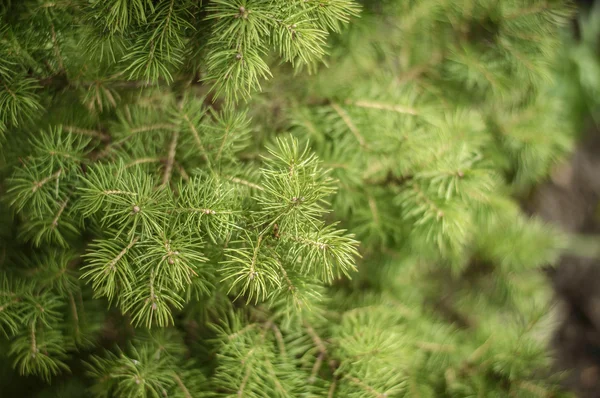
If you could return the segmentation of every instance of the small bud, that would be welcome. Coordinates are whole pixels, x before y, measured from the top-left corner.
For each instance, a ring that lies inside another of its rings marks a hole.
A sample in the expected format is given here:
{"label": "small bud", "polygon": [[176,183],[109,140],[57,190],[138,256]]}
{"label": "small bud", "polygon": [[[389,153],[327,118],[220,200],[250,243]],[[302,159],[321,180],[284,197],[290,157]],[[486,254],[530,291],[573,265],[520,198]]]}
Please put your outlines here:
{"label": "small bud", "polygon": [[139,206],[135,205],[134,205],[132,210],[134,214],[139,213],[141,209],[140,208]]}
{"label": "small bud", "polygon": [[211,210],[209,209],[205,209],[204,212],[206,214],[211,214]]}
{"label": "small bud", "polygon": [[292,24],[291,27],[292,29],[296,29],[297,25],[296,24]]}
{"label": "small bud", "polygon": [[460,169],[457,173],[457,175],[461,178],[465,177],[464,176],[464,174]]}
{"label": "small bud", "polygon": [[153,311],[157,310],[157,304],[155,303],[152,304],[152,309]]}
{"label": "small bud", "polygon": [[136,384],[138,384],[138,386],[141,382],[142,381],[138,378],[135,379]]}
{"label": "small bud", "polygon": [[297,197],[293,197],[292,200],[292,202],[297,202],[298,198]]}
{"label": "small bud", "polygon": [[444,215],[443,211],[439,210],[437,214],[438,218],[442,218]]}
{"label": "small bud", "polygon": [[172,265],[173,264],[175,263],[174,259],[170,257],[169,256],[168,263]]}
{"label": "small bud", "polygon": [[239,12],[242,14],[246,12],[246,10],[244,6],[240,6],[239,8]]}
{"label": "small bud", "polygon": [[244,56],[240,53],[239,52],[236,56],[236,57],[237,60],[241,60],[243,57]]}
{"label": "small bud", "polygon": [[217,213],[215,212],[217,211],[211,210],[211,214],[213,214],[213,215]]}

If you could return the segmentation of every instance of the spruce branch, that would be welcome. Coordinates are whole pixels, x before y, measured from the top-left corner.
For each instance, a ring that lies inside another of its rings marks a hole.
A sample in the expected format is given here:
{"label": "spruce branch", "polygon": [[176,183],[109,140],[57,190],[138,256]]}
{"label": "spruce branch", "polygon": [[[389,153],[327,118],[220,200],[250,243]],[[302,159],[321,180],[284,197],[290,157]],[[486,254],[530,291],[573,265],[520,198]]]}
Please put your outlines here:
{"label": "spruce branch", "polygon": [[337,103],[332,103],[331,106],[334,110],[344,122],[348,128],[350,132],[354,135],[360,146],[364,148],[368,148],[367,143],[354,123],[346,111],[340,107]]}
{"label": "spruce branch", "polygon": [[[346,100],[345,103],[349,105],[366,108],[382,110],[390,111],[399,113],[404,114],[417,115],[418,111],[413,108],[401,105],[361,100],[354,101],[350,100]],[[336,112],[340,113],[340,107],[336,104],[335,106],[333,105]]]}
{"label": "spruce branch", "polygon": [[198,132],[195,127],[191,122],[187,114],[183,116],[189,128],[189,129],[192,134],[197,145],[200,150],[202,155],[208,164],[210,165],[210,160],[207,155],[206,151],[200,139]]}
{"label": "spruce branch", "polygon": [[124,166],[125,168],[134,167],[138,165],[150,163],[159,163],[164,162],[164,158],[145,157],[147,158],[139,158],[135,159],[128,163]]}
{"label": "spruce branch", "polygon": [[260,191],[264,191],[264,188],[261,186],[252,182],[236,177],[226,177],[232,182],[246,186]]}
{"label": "spruce branch", "polygon": [[183,393],[185,398],[193,398],[189,391],[179,376],[175,373],[173,373],[173,377],[177,384]]}
{"label": "spruce branch", "polygon": [[39,101],[39,96],[36,90],[40,88],[36,79],[20,78],[14,78],[10,80],[6,80],[2,78],[2,84],[0,87],[0,120],[4,124],[18,126],[34,118],[38,111],[42,110],[42,106]]}
{"label": "spruce branch", "polygon": [[144,279],[133,284],[132,288],[126,291],[120,304],[121,308],[123,312],[132,314],[132,323],[137,326],[142,325],[148,328],[154,325],[161,327],[172,325],[174,321],[171,308],[178,310],[183,309],[184,299],[179,291],[169,289],[169,286],[163,284],[157,278],[157,273],[153,270]]}
{"label": "spruce branch", "polygon": [[41,180],[33,182],[33,186],[30,192],[34,193],[44,186],[47,183],[53,180],[59,179],[63,171],[62,169],[59,169],[51,175],[43,178]]}
{"label": "spruce branch", "polygon": [[70,133],[76,134],[80,134],[94,137],[98,138],[103,141],[108,141],[110,138],[110,136],[100,131],[93,130],[81,128],[74,126],[70,126],[68,125],[63,127],[64,130]]}
{"label": "spruce branch", "polygon": [[129,289],[134,279],[134,275],[129,263],[132,257],[129,253],[139,240],[139,237],[134,237],[131,241],[125,244],[125,242],[101,240],[92,243],[90,246],[92,250],[86,254],[88,264],[82,267],[82,273],[81,278],[89,283],[91,282],[96,296],[100,297],[104,296],[108,298],[109,302],[113,301],[123,289]]}
{"label": "spruce branch", "polygon": [[162,182],[163,185],[167,184],[170,181],[176,152],[177,146],[177,141],[179,136],[179,132],[174,132],[170,145],[166,163],[165,170]]}
{"label": "spruce branch", "polygon": [[534,268],[559,259],[565,237],[537,219],[522,216],[516,197],[547,177],[549,170],[571,150],[570,116],[554,84],[554,60],[562,58],[560,26],[571,13],[566,2],[538,0],[413,1],[357,2],[350,0],[210,0],[151,0],[55,1],[43,4],[27,0],[0,5],[0,134],[6,202],[1,209],[0,325],[5,358],[20,373],[50,380],[84,360],[85,377],[77,370],[50,386],[26,385],[31,394],[82,394],[83,384],[95,398],[240,396],[249,398],[310,396],[347,397],[528,395],[556,393],[555,379],[540,379],[538,369],[549,369],[549,359],[537,330],[548,308],[535,304],[548,301]]}

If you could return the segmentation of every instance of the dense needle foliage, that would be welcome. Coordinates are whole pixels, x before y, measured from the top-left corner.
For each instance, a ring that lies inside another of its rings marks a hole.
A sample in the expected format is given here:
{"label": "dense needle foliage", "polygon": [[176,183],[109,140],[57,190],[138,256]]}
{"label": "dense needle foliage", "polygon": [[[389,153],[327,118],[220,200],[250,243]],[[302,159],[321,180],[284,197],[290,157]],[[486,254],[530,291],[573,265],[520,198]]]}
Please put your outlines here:
{"label": "dense needle foliage", "polygon": [[546,341],[550,301],[539,268],[556,260],[565,241],[560,233],[521,212],[518,201],[571,150],[573,135],[563,88],[556,81],[563,26],[574,13],[567,0],[206,0],[7,0],[0,5],[0,125],[2,153],[0,255],[0,386],[12,396],[181,397],[536,397],[559,396],[558,375],[552,374]]}

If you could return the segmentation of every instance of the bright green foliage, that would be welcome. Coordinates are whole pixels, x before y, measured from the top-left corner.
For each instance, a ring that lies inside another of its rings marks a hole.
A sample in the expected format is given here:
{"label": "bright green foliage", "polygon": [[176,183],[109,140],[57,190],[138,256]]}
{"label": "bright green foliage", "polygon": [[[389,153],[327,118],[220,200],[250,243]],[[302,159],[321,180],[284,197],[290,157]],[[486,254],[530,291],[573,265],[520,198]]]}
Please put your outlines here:
{"label": "bright green foliage", "polygon": [[563,73],[566,77],[563,81],[563,89],[568,100],[567,105],[575,117],[574,122],[582,129],[589,128],[586,124],[589,120],[593,121],[595,127],[600,126],[600,56],[597,51],[600,46],[600,6],[597,2],[589,13],[584,12],[577,18],[580,26],[579,39],[568,37],[566,44],[568,50],[567,55],[570,62],[565,63]]}
{"label": "bright green foliage", "polygon": [[566,1],[526,0],[395,0],[358,2],[350,0],[193,0],[12,1],[0,5],[0,129],[2,138],[0,296],[0,384],[11,383],[10,396],[183,397],[523,397],[560,396],[547,349],[549,298],[539,267],[555,261],[562,248],[562,234],[521,213],[517,200],[569,153],[573,139],[571,118],[556,80],[562,51],[561,30],[573,11]]}

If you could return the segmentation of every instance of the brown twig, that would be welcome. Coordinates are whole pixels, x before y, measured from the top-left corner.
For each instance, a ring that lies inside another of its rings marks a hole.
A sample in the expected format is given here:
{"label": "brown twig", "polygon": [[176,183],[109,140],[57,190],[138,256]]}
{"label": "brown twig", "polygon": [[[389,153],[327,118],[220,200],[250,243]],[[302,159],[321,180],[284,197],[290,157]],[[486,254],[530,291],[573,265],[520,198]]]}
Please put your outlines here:
{"label": "brown twig", "polygon": [[67,198],[62,204],[58,212],[52,222],[52,228],[53,228],[57,227],[60,217],[64,211],[69,201]]}
{"label": "brown twig", "polygon": [[202,155],[206,161],[209,165],[210,167],[210,160],[202,143],[199,136],[198,132],[195,127],[192,123],[187,114],[185,114],[184,117],[195,140],[197,145],[200,150]]}
{"label": "brown twig", "polygon": [[62,169],[59,169],[58,171],[47,177],[46,177],[39,181],[35,182],[33,187],[31,192],[35,192],[44,185],[50,181],[59,178],[62,172]]}
{"label": "brown twig", "polygon": [[175,379],[176,383],[181,390],[183,391],[185,398],[192,398],[192,396],[187,388],[184,384],[180,377],[175,373],[173,373],[174,381]]}
{"label": "brown twig", "polygon": [[107,141],[110,140],[110,136],[100,131],[85,129],[73,126],[63,126],[63,127],[67,132],[77,134],[90,136],[98,138],[103,141]]}
{"label": "brown twig", "polygon": [[359,101],[346,100],[346,104],[351,105],[358,107],[373,109],[381,110],[390,111],[398,113],[414,115],[418,115],[418,111],[414,108],[402,105],[385,103],[372,101],[358,100]]}
{"label": "brown twig", "polygon": [[170,181],[172,173],[173,166],[175,158],[179,133],[177,130],[173,134],[169,149],[168,155],[166,163],[164,175],[163,176],[162,185],[166,185]]}
{"label": "brown twig", "polygon": [[265,189],[261,186],[246,180],[238,178],[239,177],[225,177],[228,179],[233,182],[238,184],[243,185],[262,191]]}
{"label": "brown twig", "polygon": [[364,138],[360,133],[360,132],[346,111],[342,108],[336,103],[332,101],[331,106],[342,119],[348,128],[355,137],[359,143],[361,147],[367,148],[366,142]]}
{"label": "brown twig", "polygon": [[60,71],[64,71],[64,66],[61,54],[59,48],[56,34],[54,26],[54,24],[51,24],[51,35],[53,46],[54,51],[57,58],[58,63]]}
{"label": "brown twig", "polygon": [[135,237],[115,258],[108,263],[108,268],[106,268],[106,272],[108,272],[108,270],[114,270],[116,264],[127,252],[129,250],[135,245],[139,238]]}

